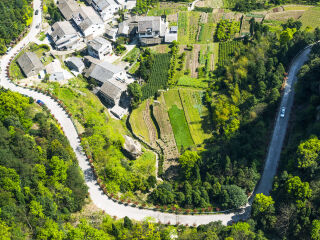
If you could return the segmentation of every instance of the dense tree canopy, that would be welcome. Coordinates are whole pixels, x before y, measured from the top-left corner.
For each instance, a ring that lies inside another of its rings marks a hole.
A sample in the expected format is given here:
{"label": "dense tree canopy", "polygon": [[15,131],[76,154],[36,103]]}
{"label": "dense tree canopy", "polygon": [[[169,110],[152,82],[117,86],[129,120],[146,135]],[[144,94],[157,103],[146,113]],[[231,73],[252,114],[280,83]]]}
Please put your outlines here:
{"label": "dense tree canopy", "polygon": [[6,52],[8,44],[14,39],[15,39],[24,31],[26,27],[30,25],[32,20],[32,15],[31,0],[2,0],[0,3],[0,56]]}

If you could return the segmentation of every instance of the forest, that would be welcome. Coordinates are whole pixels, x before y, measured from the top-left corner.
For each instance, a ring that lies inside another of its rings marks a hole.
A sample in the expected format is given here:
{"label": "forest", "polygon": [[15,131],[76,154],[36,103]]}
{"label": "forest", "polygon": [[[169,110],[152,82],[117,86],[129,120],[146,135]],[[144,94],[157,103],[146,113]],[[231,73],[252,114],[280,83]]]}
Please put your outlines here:
{"label": "forest", "polygon": [[[309,61],[301,68],[296,89],[296,95],[293,116],[294,119],[281,159],[280,171],[274,182],[272,196],[266,197],[264,196],[254,201],[252,218],[257,222],[257,227],[265,232],[270,238],[305,239],[320,239],[319,200],[319,182],[320,139],[319,141],[320,133],[319,115],[320,95],[319,91],[320,81],[320,72],[319,68],[320,62],[320,44],[316,44],[312,49]],[[317,40],[320,39],[319,31],[317,31]]]}
{"label": "forest", "polygon": [[0,55],[4,54],[7,50],[9,43],[13,40],[19,37],[19,36],[26,28],[26,27],[30,25],[32,20],[32,9],[31,0],[2,0],[0,3]]}
{"label": "forest", "polygon": [[264,238],[261,231],[256,232],[253,223],[238,223],[232,226],[224,226],[218,222],[197,227],[175,226],[162,225],[151,221],[134,222],[127,217],[118,220],[103,213],[91,213],[87,216],[80,214],[80,218],[75,218],[71,215],[83,209],[88,202],[87,195],[87,188],[84,182],[83,175],[78,166],[74,153],[59,126],[51,116],[50,112],[45,106],[41,107],[33,103],[33,99],[25,97],[17,93],[1,89],[0,94],[0,225],[1,239],[6,240],[12,239],[63,240],[87,239],[94,240],[117,239],[147,239],[151,240],[170,239],[174,236],[184,239],[211,239],[214,235],[214,239],[231,237],[236,240],[238,236]]}

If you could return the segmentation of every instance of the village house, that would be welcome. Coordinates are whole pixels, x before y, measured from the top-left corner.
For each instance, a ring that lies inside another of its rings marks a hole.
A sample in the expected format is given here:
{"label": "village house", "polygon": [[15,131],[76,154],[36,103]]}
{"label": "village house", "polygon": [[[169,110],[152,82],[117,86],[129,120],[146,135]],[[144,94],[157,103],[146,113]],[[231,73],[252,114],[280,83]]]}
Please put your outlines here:
{"label": "village house", "polygon": [[81,33],[88,39],[92,39],[103,34],[105,30],[104,28],[104,24],[102,20],[99,15],[95,12],[93,8],[88,6],[82,6],[72,19],[72,20],[78,28]]}
{"label": "village house", "polygon": [[113,0],[86,0],[89,5],[90,5],[96,10],[103,20],[104,21],[111,20],[116,12],[122,7]]}
{"label": "village house", "polygon": [[80,59],[82,58],[76,57],[70,57],[68,58],[67,58],[65,62],[67,66],[68,66],[71,71],[74,71],[78,73],[82,73],[85,68],[85,66],[82,60]]}
{"label": "village house", "polygon": [[126,73],[124,69],[120,67],[107,62],[102,62],[100,63],[92,63],[86,73],[86,77],[89,77],[97,81],[98,85],[102,85],[106,82],[111,79],[114,79],[120,82],[124,83],[127,81],[127,77]]}
{"label": "village house", "polygon": [[44,69],[44,67],[43,65],[36,54],[32,52],[27,52],[22,55],[22,56],[18,58],[17,62],[20,67],[22,71],[25,75],[27,77],[29,77],[37,75],[40,71]]}
{"label": "village house", "polygon": [[68,21],[64,21],[62,22],[57,22],[52,25],[51,30],[50,36],[57,50],[68,50],[77,48],[80,38],[79,34],[77,32],[73,27]]}
{"label": "village house", "polygon": [[100,89],[99,94],[104,100],[108,105],[113,106],[119,106],[120,99],[122,94],[127,90],[127,86],[126,84],[116,80],[117,79],[109,79],[108,81],[104,82]]}
{"label": "village house", "polygon": [[108,54],[112,53],[112,46],[110,42],[104,38],[100,37],[98,37],[88,42],[88,54],[91,56],[101,60],[105,59],[105,58]]}
{"label": "village house", "polygon": [[72,0],[58,0],[57,3],[57,5],[60,11],[66,20],[71,20],[76,13],[79,12],[80,8],[79,4],[76,1]]}
{"label": "village house", "polygon": [[134,37],[138,37],[141,45],[145,46],[148,45],[152,45],[159,44],[164,41],[165,34],[167,29],[167,24],[164,19],[159,16],[136,16],[123,22],[119,24],[118,35],[132,38]]}

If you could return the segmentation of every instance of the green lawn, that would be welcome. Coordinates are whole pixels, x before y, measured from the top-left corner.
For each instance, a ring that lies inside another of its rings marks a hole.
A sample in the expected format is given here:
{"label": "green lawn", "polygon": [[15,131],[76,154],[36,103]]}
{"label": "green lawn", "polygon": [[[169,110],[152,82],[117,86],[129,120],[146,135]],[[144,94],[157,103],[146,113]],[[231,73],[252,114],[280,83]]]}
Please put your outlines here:
{"label": "green lawn", "polygon": [[135,63],[131,66],[131,67],[128,72],[131,74],[133,74],[139,69],[140,63],[141,62],[137,62]]}
{"label": "green lawn", "polygon": [[303,28],[307,27],[308,26],[312,27],[313,29],[317,27],[320,27],[320,7],[313,7],[304,12],[304,13],[299,20],[303,23]]}
{"label": "green lawn", "polygon": [[168,113],[169,113],[170,122],[173,130],[177,146],[180,151],[181,147],[185,148],[185,149],[194,144],[188,126],[183,110],[178,108],[177,105],[173,105],[170,109]]}

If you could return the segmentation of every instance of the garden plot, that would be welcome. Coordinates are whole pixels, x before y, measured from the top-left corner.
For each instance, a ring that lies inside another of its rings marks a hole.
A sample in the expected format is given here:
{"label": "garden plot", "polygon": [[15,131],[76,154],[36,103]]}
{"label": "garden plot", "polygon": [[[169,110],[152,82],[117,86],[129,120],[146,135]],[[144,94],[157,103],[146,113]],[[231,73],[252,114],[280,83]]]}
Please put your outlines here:
{"label": "garden plot", "polygon": [[180,88],[179,93],[183,107],[185,116],[189,127],[192,138],[195,144],[198,145],[202,144],[205,140],[211,137],[211,135],[207,129],[209,129],[208,119],[206,119],[208,115],[208,110],[202,103],[204,92],[202,91],[192,89]]}
{"label": "garden plot", "polygon": [[179,157],[179,152],[176,143],[174,135],[165,103],[165,102],[164,98],[162,93],[158,101],[154,101],[153,106],[153,115],[156,121],[155,125],[156,124],[158,128],[160,135],[160,139],[156,140],[162,149],[163,150],[165,162],[164,163],[164,173],[170,165],[166,162],[169,161],[174,160]]}
{"label": "garden plot", "polygon": [[176,143],[179,150],[188,148],[194,144],[193,140],[191,136],[187,121],[186,120],[179,93],[177,89],[173,89],[164,93],[164,97],[168,113],[169,113],[170,122],[172,127]]}
{"label": "garden plot", "polygon": [[192,52],[188,52],[187,57],[187,69],[189,69],[191,74],[191,77],[196,78],[197,78],[198,74],[197,69],[199,65],[198,59],[199,57],[200,46],[199,44],[195,44],[193,48]]}

